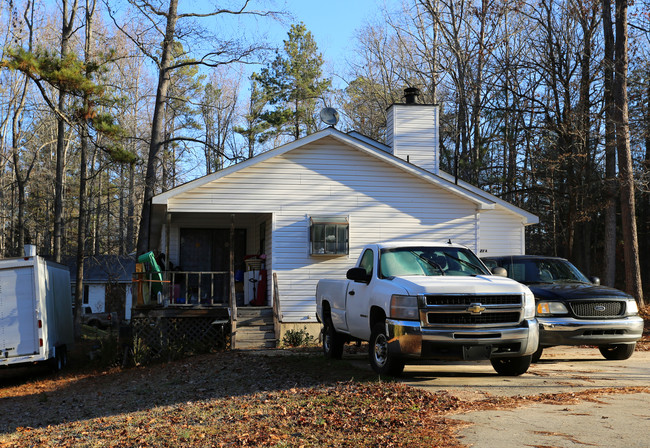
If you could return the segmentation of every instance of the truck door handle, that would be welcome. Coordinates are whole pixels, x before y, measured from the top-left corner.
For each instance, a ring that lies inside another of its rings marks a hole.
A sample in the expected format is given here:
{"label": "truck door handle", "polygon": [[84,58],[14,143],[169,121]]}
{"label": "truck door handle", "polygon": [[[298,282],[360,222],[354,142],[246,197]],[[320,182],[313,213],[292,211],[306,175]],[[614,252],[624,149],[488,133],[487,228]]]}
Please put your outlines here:
{"label": "truck door handle", "polygon": [[355,291],[353,290],[349,291],[348,294],[352,296],[355,295]]}

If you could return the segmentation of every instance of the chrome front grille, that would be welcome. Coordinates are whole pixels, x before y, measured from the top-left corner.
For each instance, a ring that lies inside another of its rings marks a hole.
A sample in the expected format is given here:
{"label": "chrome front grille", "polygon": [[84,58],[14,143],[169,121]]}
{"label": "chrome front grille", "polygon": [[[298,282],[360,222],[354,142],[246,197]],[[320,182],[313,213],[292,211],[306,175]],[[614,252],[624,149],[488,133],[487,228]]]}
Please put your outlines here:
{"label": "chrome front grille", "polygon": [[625,311],[625,303],[622,301],[589,301],[587,302],[569,302],[569,305],[574,315],[579,318],[592,318],[596,317],[600,318],[615,317],[621,316]]}
{"label": "chrome front grille", "polygon": [[445,305],[459,305],[468,306],[473,303],[480,303],[483,305],[513,305],[520,306],[522,302],[522,295],[426,295],[426,306]]}
{"label": "chrome front grille", "polygon": [[479,326],[516,325],[520,322],[523,300],[523,296],[515,294],[502,295],[459,295],[443,294],[439,295],[429,294],[421,297],[420,306],[421,322],[424,327],[445,326],[472,327]]}

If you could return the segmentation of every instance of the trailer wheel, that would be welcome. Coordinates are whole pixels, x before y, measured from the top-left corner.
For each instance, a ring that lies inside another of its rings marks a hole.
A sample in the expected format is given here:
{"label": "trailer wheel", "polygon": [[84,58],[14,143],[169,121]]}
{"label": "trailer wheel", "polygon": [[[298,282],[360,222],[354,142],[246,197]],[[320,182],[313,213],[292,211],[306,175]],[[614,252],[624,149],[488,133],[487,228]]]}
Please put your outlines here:
{"label": "trailer wheel", "polygon": [[64,358],[63,351],[61,347],[55,347],[55,357],[50,360],[52,369],[54,372],[58,372],[62,370],[64,366]]}

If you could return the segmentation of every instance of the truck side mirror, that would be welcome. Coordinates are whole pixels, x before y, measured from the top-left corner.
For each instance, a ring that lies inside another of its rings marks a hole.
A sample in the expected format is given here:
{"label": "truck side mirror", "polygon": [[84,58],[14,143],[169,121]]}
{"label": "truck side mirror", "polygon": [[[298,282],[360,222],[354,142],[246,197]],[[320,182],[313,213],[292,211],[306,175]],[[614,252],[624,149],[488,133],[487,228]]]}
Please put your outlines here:
{"label": "truck side mirror", "polygon": [[591,283],[597,286],[600,285],[600,278],[598,277],[593,276],[588,279],[592,282]]}
{"label": "truck side mirror", "polygon": [[371,277],[367,274],[365,269],[360,267],[356,267],[348,270],[346,276],[347,279],[357,282],[369,283]]}
{"label": "truck side mirror", "polygon": [[507,271],[505,268],[497,266],[492,269],[492,274],[498,276],[507,277],[508,275]]}

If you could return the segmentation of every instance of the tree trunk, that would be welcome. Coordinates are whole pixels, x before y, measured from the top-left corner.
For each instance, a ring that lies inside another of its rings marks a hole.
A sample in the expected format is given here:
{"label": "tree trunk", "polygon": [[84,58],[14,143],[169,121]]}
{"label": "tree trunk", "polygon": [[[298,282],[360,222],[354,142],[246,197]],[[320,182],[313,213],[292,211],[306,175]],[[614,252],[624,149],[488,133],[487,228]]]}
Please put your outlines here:
{"label": "tree trunk", "polygon": [[[63,186],[65,150],[65,122],[62,117],[57,116],[57,133],[56,156],[55,188],[54,199],[54,230],[53,253],[56,262],[61,262],[61,254],[63,234]],[[77,0],[74,1],[68,14],[68,0],[61,0],[62,4],[62,23],[61,44],[60,51],[62,60],[68,54],[71,37],[74,31],[74,21],[77,8]],[[62,87],[59,92],[58,103],[59,110],[63,111],[65,107],[66,97],[65,89]]]}
{"label": "tree trunk", "polygon": [[621,200],[621,207],[625,261],[626,291],[635,297],[640,306],[644,306],[644,301],[640,271],[635,206],[635,190],[632,166],[628,109],[627,82],[628,61],[627,0],[616,0],[616,39],[615,48],[616,52],[614,90],[616,125],[616,136],[618,157]]}
{"label": "tree trunk", "polygon": [[615,287],[616,263],[616,243],[617,239],[616,225],[617,197],[618,185],[616,177],[616,132],[614,118],[613,82],[614,78],[614,38],[611,13],[611,0],[603,0],[603,6],[604,52],[604,104],[605,116],[605,195],[606,199],[604,249],[603,284],[611,287]]}
{"label": "tree trunk", "polygon": [[156,163],[163,139],[164,125],[164,107],[166,103],[170,80],[169,68],[177,18],[178,0],[170,0],[164,41],[161,48],[161,60],[159,70],[159,78],[154,109],[150,144],[146,169],[142,211],[138,235],[137,248],[137,253],[141,254],[147,252],[149,248],[149,230],[151,218],[151,202],[155,191],[156,169]]}

